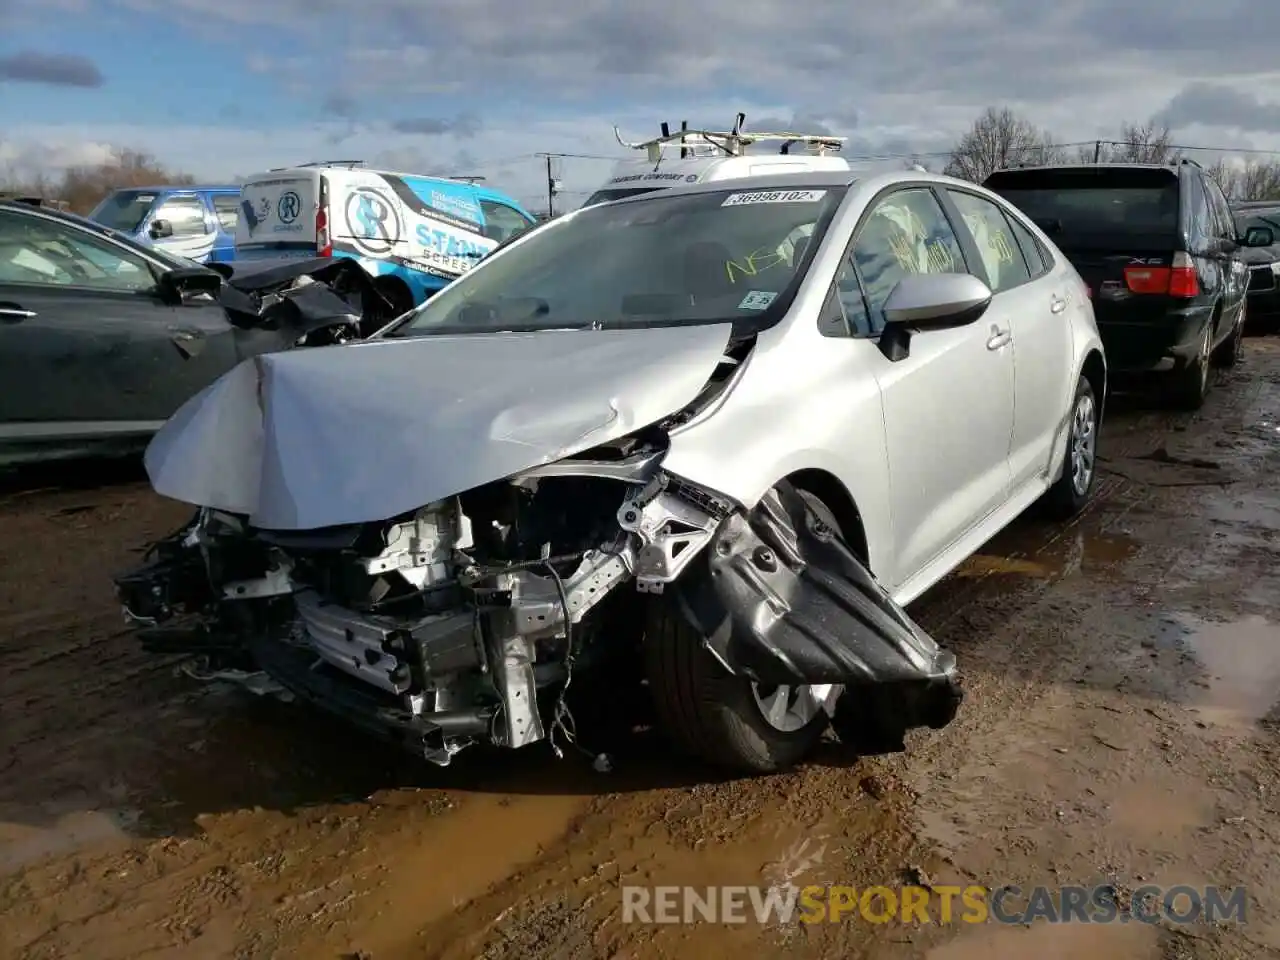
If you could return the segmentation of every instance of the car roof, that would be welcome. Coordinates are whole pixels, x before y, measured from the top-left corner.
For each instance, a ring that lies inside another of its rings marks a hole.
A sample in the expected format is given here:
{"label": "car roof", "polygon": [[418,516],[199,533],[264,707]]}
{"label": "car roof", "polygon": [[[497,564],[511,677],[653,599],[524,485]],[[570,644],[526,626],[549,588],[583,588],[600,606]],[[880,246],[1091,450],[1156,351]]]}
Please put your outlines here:
{"label": "car roof", "polygon": [[237,185],[221,184],[171,184],[167,185],[148,185],[113,188],[112,193],[121,192],[189,192],[230,191],[239,192],[241,188]]}
{"label": "car roof", "polygon": [[1163,170],[1177,174],[1186,166],[1192,166],[1198,169],[1203,169],[1195,161],[1185,160],[1174,163],[1127,162],[1071,163],[1062,163],[1000,168],[992,172],[988,177],[1010,174],[1073,170]]}

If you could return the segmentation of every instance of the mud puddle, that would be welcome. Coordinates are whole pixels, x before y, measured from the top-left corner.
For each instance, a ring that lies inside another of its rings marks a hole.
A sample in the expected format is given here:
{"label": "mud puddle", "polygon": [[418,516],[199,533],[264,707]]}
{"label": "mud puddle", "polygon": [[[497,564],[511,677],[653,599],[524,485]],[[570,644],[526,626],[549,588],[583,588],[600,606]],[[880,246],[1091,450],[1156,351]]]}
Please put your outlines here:
{"label": "mud puddle", "polygon": [[1035,925],[1028,928],[993,928],[965,934],[926,953],[928,960],[1025,960],[1031,956],[1039,960],[1093,960],[1100,957],[1109,960],[1159,960],[1161,953],[1159,932],[1152,927],[1143,925],[1118,925],[1061,924],[1057,925]]}
{"label": "mud puddle", "polygon": [[1195,661],[1203,673],[1186,691],[1185,702],[1195,710],[1204,722],[1228,728],[1251,729],[1268,716],[1280,699],[1280,625],[1256,615],[1229,622],[1206,621],[1184,612],[1167,617],[1160,625],[1155,642],[1158,647],[1180,651]]}

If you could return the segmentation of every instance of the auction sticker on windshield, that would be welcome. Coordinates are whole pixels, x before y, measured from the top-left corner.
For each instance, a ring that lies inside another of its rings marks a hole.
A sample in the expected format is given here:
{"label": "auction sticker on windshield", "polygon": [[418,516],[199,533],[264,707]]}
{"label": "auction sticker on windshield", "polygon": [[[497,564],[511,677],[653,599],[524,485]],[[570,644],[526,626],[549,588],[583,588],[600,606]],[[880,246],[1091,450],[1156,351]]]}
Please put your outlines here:
{"label": "auction sticker on windshield", "polygon": [[761,203],[811,203],[820,201],[828,192],[824,190],[792,190],[790,191],[762,191],[732,194],[723,201],[722,207]]}
{"label": "auction sticker on windshield", "polygon": [[773,301],[778,294],[772,292],[750,291],[738,305],[738,309],[749,310],[765,310]]}

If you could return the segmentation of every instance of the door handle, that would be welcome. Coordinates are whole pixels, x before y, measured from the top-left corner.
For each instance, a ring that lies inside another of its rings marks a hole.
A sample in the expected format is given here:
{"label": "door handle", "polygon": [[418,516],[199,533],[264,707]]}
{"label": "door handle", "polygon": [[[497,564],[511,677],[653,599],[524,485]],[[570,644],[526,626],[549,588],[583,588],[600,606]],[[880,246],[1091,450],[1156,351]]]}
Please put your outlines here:
{"label": "door handle", "polygon": [[36,312],[24,309],[14,304],[0,305],[0,319],[9,323],[17,323],[30,318],[37,316]]}
{"label": "door handle", "polygon": [[997,325],[993,325],[991,329],[991,335],[988,340],[986,345],[988,350],[996,351],[1000,349],[1011,341],[1011,329],[1000,329]]}
{"label": "door handle", "polygon": [[1058,297],[1055,295],[1051,301],[1051,312],[1054,314],[1059,314],[1063,312],[1067,305],[1067,300],[1063,298]]}

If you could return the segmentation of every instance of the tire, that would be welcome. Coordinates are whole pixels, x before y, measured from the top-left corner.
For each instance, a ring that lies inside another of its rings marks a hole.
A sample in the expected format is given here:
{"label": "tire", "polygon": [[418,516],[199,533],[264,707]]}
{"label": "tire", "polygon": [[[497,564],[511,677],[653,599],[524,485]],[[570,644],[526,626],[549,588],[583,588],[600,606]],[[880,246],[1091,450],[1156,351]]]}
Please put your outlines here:
{"label": "tire", "polygon": [[[686,752],[718,766],[749,774],[775,773],[795,765],[813,750],[829,725],[829,716],[823,706],[812,703],[814,696],[828,695],[833,703],[840,688],[796,688],[762,689],[747,679],[730,674],[706,647],[703,639],[671,605],[655,601],[650,608],[644,645],[646,674],[658,719],[670,738]],[[763,703],[774,702],[775,695],[797,704],[796,713],[787,715],[794,727],[787,729],[767,718]],[[810,493],[799,491],[833,529],[840,529],[829,509]],[[817,710],[803,723],[806,702]]]}
{"label": "tire", "polygon": [[1088,503],[1096,483],[1097,463],[1097,440],[1100,426],[1098,402],[1090,382],[1082,374],[1078,381],[1071,407],[1066,447],[1061,475],[1045,494],[1044,505],[1053,518],[1065,521],[1079,514]]}
{"label": "tire", "polygon": [[1209,391],[1211,376],[1211,362],[1213,329],[1214,325],[1211,320],[1206,326],[1197,356],[1182,369],[1170,375],[1166,396],[1177,408],[1188,411],[1195,411],[1202,407]]}
{"label": "tire", "polygon": [[1246,314],[1247,305],[1242,302],[1236,324],[1227,340],[1217,348],[1213,355],[1213,364],[1222,368],[1231,368],[1237,365],[1242,355],[1242,349],[1245,326],[1247,321]]}

